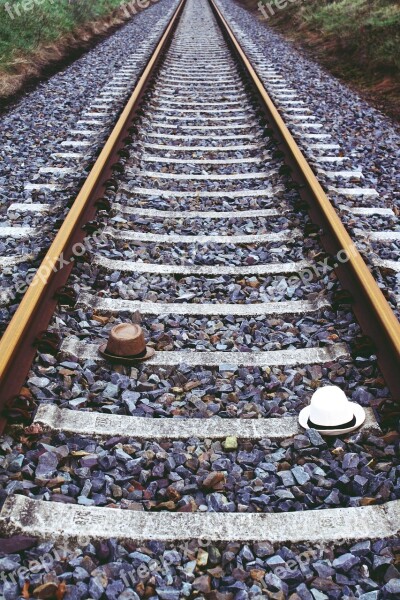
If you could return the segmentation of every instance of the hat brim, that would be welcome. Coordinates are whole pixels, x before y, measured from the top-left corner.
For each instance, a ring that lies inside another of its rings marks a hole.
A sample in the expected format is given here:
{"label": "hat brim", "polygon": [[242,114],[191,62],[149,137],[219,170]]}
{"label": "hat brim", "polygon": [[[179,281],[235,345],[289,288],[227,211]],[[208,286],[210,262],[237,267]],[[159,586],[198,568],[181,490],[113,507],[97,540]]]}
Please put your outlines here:
{"label": "hat brim", "polygon": [[[324,429],[319,429],[315,426],[315,430],[319,432],[321,435],[330,436],[339,435],[349,433],[357,429],[364,423],[366,416],[364,408],[358,404],[353,402],[350,402],[356,422],[353,426],[346,428]],[[311,407],[309,405],[300,411],[299,418],[299,422],[301,426],[305,429],[310,429],[308,422],[310,415],[310,411]]]}
{"label": "hat brim", "polygon": [[155,352],[154,348],[146,346],[146,355],[139,357],[131,357],[133,356],[126,357],[112,354],[106,351],[107,345],[108,344],[104,344],[99,347],[99,351],[100,355],[108,361],[115,364],[128,365],[128,366],[132,365],[149,360],[154,356]]}

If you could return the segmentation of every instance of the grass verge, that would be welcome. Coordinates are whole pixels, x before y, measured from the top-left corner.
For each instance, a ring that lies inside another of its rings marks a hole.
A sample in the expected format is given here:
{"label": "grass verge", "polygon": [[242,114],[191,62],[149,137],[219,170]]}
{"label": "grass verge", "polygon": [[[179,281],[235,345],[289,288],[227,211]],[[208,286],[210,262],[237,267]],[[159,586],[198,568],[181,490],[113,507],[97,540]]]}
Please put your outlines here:
{"label": "grass verge", "polygon": [[93,39],[106,33],[112,28],[122,23],[131,16],[132,10],[121,8],[121,0],[0,0],[0,98],[6,99],[18,92],[26,82],[39,77],[49,65],[60,62],[78,49],[83,49],[89,46]]}
{"label": "grass verge", "polygon": [[[337,76],[352,84],[367,96],[369,100],[389,115],[400,121],[400,0],[286,0],[262,0],[264,5],[265,23],[276,28],[295,43],[311,51],[312,56]],[[258,0],[238,0],[239,3],[257,12],[258,17],[263,18],[258,8]],[[272,12],[268,6],[272,4]]]}

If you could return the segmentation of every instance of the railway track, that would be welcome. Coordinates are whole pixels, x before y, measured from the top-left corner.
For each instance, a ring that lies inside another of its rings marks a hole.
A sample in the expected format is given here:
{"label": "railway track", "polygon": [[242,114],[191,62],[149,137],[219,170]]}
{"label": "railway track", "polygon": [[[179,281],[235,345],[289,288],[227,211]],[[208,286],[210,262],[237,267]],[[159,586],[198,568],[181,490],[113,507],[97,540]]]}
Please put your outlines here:
{"label": "railway track", "polygon": [[[0,343],[0,399],[10,412],[38,407],[18,454],[30,462],[14,492],[7,497],[0,517],[5,537],[20,534],[79,544],[83,535],[94,544],[109,538],[142,544],[152,540],[175,543],[206,538],[213,543],[328,544],[392,538],[399,530],[398,436],[380,430],[376,408],[398,399],[400,351],[399,323],[218,7],[212,2],[187,0],[179,5],[127,105],[52,244]],[[305,435],[296,418],[318,386],[338,384],[349,397],[365,405],[367,418],[360,431],[345,440],[326,441],[313,431]],[[149,361],[129,367],[107,363],[97,350],[119,322],[140,322],[155,354]],[[327,145],[314,139],[312,168],[330,178],[362,177],[337,165],[338,158]],[[220,576],[206,571],[205,580],[170,597],[195,596],[224,588]],[[307,129],[312,119],[285,90],[281,95],[299,126]],[[260,595],[279,591],[278,583],[270,578],[263,582],[255,576]],[[288,577],[287,592],[294,592],[301,583]],[[372,231],[369,239],[384,240],[385,234]],[[241,597],[228,581],[230,597]],[[344,211],[356,213],[351,201]]]}

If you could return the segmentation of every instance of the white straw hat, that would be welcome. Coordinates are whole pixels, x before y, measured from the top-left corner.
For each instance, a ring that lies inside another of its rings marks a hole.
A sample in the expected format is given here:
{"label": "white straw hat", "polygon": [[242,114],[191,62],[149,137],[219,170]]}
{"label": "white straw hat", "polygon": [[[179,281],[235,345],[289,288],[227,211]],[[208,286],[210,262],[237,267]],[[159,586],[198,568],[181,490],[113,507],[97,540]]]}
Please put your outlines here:
{"label": "white straw hat", "polygon": [[299,417],[299,422],[302,427],[306,429],[312,428],[324,435],[337,435],[351,432],[360,427],[365,420],[365,411],[359,404],[349,401],[344,392],[338,386],[325,386],[316,390],[311,399],[310,405],[301,410]]}

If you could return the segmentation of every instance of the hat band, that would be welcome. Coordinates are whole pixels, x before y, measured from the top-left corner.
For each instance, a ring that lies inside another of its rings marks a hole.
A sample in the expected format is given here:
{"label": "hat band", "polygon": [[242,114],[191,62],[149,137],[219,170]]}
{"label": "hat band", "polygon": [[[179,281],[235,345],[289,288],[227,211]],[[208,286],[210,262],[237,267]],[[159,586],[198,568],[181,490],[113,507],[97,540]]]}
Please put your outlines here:
{"label": "hat band", "polygon": [[106,353],[112,356],[118,357],[121,358],[132,359],[137,358],[141,358],[145,356],[147,352],[147,347],[145,346],[144,350],[139,353],[132,355],[118,355],[110,352],[106,350]]}
{"label": "hat band", "polygon": [[352,420],[346,423],[338,425],[330,426],[324,426],[316,424],[311,421],[311,419],[308,419],[307,423],[309,427],[314,429],[321,430],[326,430],[345,429],[350,428],[356,424],[356,418],[357,417],[353,416]]}
{"label": "hat band", "polygon": [[146,345],[144,349],[144,350],[139,353],[133,355],[129,355],[125,357],[127,358],[140,358],[146,355],[147,351]]}

